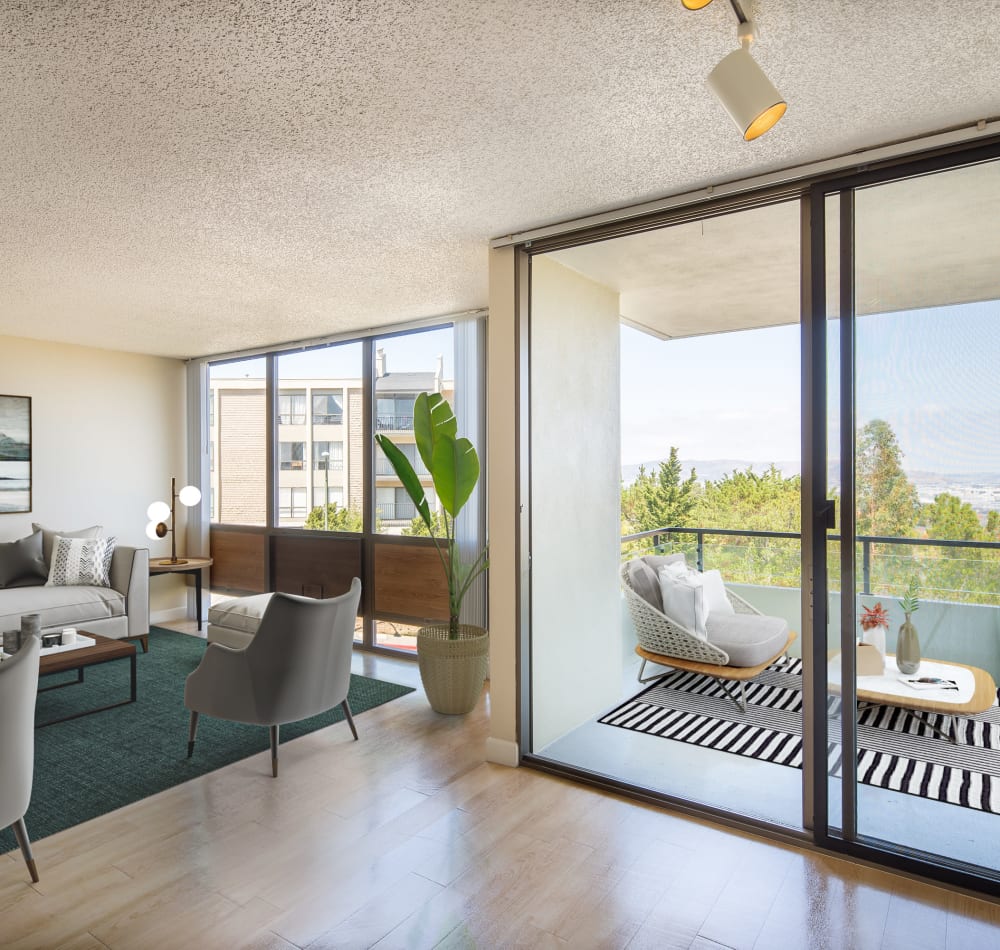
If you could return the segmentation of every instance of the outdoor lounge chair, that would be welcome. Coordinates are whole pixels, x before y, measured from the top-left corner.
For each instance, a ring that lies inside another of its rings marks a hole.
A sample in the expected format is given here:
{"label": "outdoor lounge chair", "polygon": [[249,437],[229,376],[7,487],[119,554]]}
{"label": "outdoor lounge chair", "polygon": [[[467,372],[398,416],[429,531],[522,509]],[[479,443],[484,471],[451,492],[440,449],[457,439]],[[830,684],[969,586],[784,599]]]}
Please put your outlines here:
{"label": "outdoor lounge chair", "polygon": [[[657,570],[672,561],[683,559],[683,554],[666,557],[649,556],[634,559],[623,564],[620,571],[622,587],[630,615],[637,633],[638,644],[634,651],[643,659],[637,675],[640,683],[651,682],[667,674],[643,677],[647,662],[715,677],[726,694],[746,712],[745,685],[786,652],[796,635],[781,618],[764,615],[726,586],[725,592],[734,613],[709,614],[706,623],[706,638],[663,613]],[[734,695],[725,681],[739,682],[739,696]]]}

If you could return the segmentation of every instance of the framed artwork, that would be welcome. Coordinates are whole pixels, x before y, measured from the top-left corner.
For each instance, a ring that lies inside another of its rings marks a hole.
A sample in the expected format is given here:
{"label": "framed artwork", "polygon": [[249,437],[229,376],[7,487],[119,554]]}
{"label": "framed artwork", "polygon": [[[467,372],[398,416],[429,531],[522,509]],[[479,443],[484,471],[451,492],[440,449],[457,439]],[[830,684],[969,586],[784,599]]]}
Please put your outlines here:
{"label": "framed artwork", "polygon": [[30,512],[32,507],[31,492],[31,397],[0,395],[0,514]]}

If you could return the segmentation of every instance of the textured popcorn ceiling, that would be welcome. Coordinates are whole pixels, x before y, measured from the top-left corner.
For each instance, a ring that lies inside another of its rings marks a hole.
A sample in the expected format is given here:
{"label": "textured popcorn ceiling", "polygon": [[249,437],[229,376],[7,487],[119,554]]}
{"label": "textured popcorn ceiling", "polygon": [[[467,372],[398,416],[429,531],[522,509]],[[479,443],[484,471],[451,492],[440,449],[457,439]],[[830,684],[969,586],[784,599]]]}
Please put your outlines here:
{"label": "textured popcorn ceiling", "polygon": [[996,59],[1000,36],[997,0],[828,0],[744,0],[761,28],[755,56],[791,104],[779,127],[753,144],[744,143],[704,84],[704,76],[735,43],[735,19],[724,0],[694,14],[675,0],[313,0],[306,2],[195,0],[7,0],[0,16],[0,332],[179,357],[206,354],[483,307],[487,302],[487,242],[490,237],[991,117],[1000,113]]}

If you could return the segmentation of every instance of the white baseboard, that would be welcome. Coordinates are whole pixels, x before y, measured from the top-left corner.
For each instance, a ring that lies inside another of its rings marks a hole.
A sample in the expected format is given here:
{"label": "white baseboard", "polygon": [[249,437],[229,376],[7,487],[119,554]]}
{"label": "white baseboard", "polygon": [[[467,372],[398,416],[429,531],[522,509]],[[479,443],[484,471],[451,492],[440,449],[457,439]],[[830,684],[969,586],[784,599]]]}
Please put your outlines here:
{"label": "white baseboard", "polygon": [[489,737],[486,741],[486,760],[492,763],[510,767],[518,767],[520,759],[518,742],[500,739],[495,737]]}
{"label": "white baseboard", "polygon": [[188,611],[186,607],[177,607],[169,609],[151,612],[150,617],[150,623],[155,625],[165,622],[188,619]]}

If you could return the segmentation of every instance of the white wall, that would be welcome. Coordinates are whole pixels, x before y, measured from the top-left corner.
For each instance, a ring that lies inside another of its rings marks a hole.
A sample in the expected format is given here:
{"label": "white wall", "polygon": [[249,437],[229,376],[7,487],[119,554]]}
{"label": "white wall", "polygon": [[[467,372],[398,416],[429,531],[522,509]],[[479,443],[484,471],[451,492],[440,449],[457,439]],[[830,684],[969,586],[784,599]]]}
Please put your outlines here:
{"label": "white wall", "polygon": [[[32,397],[32,512],[0,514],[0,542],[29,535],[33,520],[56,529],[75,529],[96,524],[125,544],[150,548],[151,556],[170,555],[169,539],[150,542],[145,535],[146,509],[152,500],[169,500],[170,477],[175,474],[182,485],[186,471],[185,432],[185,369],[182,361],[90,348],[0,336],[0,394]],[[158,577],[150,581],[150,609],[154,620],[181,615],[186,602],[182,577]],[[179,513],[178,551],[184,550],[183,514]]]}
{"label": "white wall", "polygon": [[535,752],[615,702],[620,694],[622,671],[620,594],[619,590],[620,508],[619,302],[617,293],[547,258],[535,257],[532,264],[531,338],[531,546],[533,744]]}
{"label": "white wall", "polygon": [[520,754],[518,739],[517,622],[517,527],[519,516],[517,500],[517,403],[516,399],[517,353],[515,318],[515,254],[511,248],[490,250],[489,301],[487,360],[487,530],[490,546],[488,580],[488,595],[490,643],[490,734],[485,748],[488,761],[511,766],[517,765]]}

